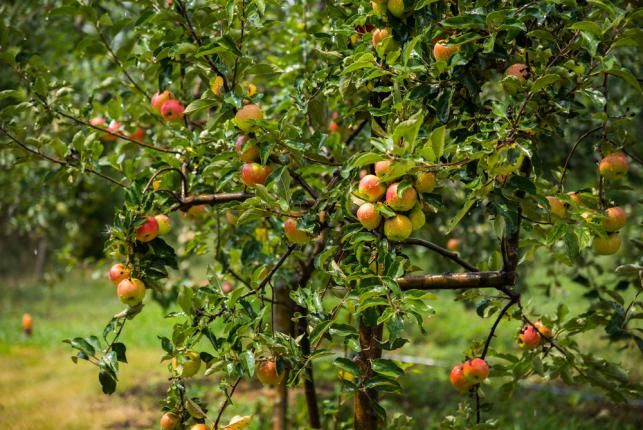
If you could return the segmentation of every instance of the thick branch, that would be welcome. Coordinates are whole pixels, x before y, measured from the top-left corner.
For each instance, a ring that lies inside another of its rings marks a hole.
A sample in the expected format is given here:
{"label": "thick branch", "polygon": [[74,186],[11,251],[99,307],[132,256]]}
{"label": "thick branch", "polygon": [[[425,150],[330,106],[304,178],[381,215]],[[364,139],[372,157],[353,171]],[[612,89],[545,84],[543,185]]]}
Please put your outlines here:
{"label": "thick branch", "polygon": [[397,279],[398,284],[402,290],[418,289],[423,290],[450,290],[480,288],[497,288],[504,292],[503,288],[514,284],[516,277],[515,272],[491,271],[487,272],[474,272],[458,273],[435,275],[409,276]]}
{"label": "thick branch", "polygon": [[423,246],[443,256],[444,257],[453,261],[464,268],[472,272],[479,272],[479,269],[473,265],[460,258],[458,254],[447,250],[434,243],[422,239],[416,238],[410,238],[401,243],[411,245],[418,245]]}
{"label": "thick branch", "polygon": [[185,210],[193,206],[195,206],[203,204],[212,205],[234,201],[243,201],[253,197],[255,194],[243,192],[233,192],[231,193],[205,194],[189,196],[182,199],[170,208],[170,212],[179,209]]}

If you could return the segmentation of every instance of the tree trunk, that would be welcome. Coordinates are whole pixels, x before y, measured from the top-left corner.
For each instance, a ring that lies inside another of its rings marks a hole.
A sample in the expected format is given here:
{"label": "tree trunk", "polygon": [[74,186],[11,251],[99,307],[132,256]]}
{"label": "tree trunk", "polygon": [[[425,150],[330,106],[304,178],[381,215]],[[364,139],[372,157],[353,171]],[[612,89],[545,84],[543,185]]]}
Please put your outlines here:
{"label": "tree trunk", "polygon": [[[356,363],[360,368],[362,375],[366,379],[372,377],[374,373],[371,366],[372,360],[380,358],[382,353],[381,346],[381,341],[383,329],[383,325],[369,326],[362,315],[359,324],[359,336],[361,351],[356,358]],[[373,404],[378,401],[378,393],[376,389],[361,389],[355,392],[354,409],[354,430],[376,430],[378,426],[378,417]]]}
{"label": "tree trunk", "polygon": [[38,241],[34,271],[35,278],[39,281],[42,277],[44,272],[44,265],[45,267],[47,248],[48,244],[46,236],[42,235]]}
{"label": "tree trunk", "polygon": [[[273,299],[275,302],[272,307],[272,315],[273,331],[292,334],[293,328],[292,319],[295,306],[289,296],[289,290],[287,286],[283,285],[276,285],[274,288]],[[288,371],[283,380],[275,389],[275,397],[273,406],[272,427],[273,430],[287,430],[288,404],[288,389],[287,385],[288,375]]]}
{"label": "tree trunk", "polygon": [[[306,367],[304,375],[304,389],[306,402],[309,415],[309,424],[311,428],[317,429],[321,429],[321,423],[317,400],[314,379],[313,367],[312,362],[309,362]],[[298,332],[299,333],[303,334],[301,341],[302,355],[307,358],[311,354],[310,343],[307,328],[307,311],[304,307],[298,310],[301,312],[302,316],[298,325],[297,324]]]}

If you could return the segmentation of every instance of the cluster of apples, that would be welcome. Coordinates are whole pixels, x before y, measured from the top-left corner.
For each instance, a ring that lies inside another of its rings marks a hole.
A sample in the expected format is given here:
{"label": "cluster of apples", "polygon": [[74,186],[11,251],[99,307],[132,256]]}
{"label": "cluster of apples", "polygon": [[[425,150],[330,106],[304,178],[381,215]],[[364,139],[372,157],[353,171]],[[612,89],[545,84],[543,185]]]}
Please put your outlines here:
{"label": "cluster of apples", "polygon": [[551,329],[546,326],[540,321],[536,321],[533,325],[526,325],[522,327],[518,336],[518,344],[520,348],[528,350],[536,348],[541,342],[541,334],[546,338],[551,338],[552,334]]}
{"label": "cluster of apples", "polygon": [[118,136],[126,136],[138,142],[142,142],[144,138],[145,132],[142,128],[138,127],[133,132],[129,133],[125,131],[125,127],[121,122],[114,120],[110,121],[108,125],[104,116],[98,116],[91,119],[89,122],[92,126],[107,130],[110,133],[102,133],[101,138],[104,141],[113,141],[117,140]]}
{"label": "cluster of apples", "polygon": [[490,370],[489,366],[483,358],[475,358],[457,365],[452,368],[450,375],[450,381],[455,388],[461,391],[465,391],[482,382],[489,376]]}
{"label": "cluster of apples", "polygon": [[377,206],[384,205],[396,212],[395,216],[390,217],[384,221],[384,233],[387,238],[393,241],[402,241],[408,238],[414,230],[420,229],[425,223],[425,217],[421,204],[418,200],[418,193],[427,193],[433,191],[435,184],[435,175],[427,171],[416,176],[413,185],[403,186],[401,182],[386,184],[383,180],[390,171],[392,163],[389,159],[375,163],[374,168],[374,174],[365,173],[360,180],[356,195],[365,202],[361,203],[356,213],[357,218],[364,228],[368,230],[376,230],[380,225],[383,219]]}
{"label": "cluster of apples", "polygon": [[154,94],[151,100],[151,105],[152,109],[159,113],[166,121],[173,122],[177,122],[183,119],[185,109],[181,102],[175,99],[171,92],[167,90],[163,91],[164,92]]}
{"label": "cluster of apples", "polygon": [[240,159],[244,163],[241,169],[241,180],[247,186],[252,187],[258,184],[264,185],[273,168],[268,165],[262,165],[260,162],[260,152],[259,148],[250,134],[256,129],[253,121],[263,120],[263,113],[258,105],[254,104],[247,104],[236,113],[234,121],[236,125],[241,131],[246,133],[239,136],[236,142],[236,151]]}
{"label": "cluster of apples", "polygon": [[391,13],[395,18],[400,18],[404,15],[405,9],[404,0],[372,0],[371,5],[373,9],[377,14],[381,16],[385,16],[387,11]]}

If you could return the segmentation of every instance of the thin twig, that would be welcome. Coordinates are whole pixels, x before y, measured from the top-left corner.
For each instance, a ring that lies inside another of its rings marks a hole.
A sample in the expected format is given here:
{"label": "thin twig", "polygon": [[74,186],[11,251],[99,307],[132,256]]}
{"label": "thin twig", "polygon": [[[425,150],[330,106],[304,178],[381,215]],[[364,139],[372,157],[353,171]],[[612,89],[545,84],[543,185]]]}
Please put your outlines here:
{"label": "thin twig", "polygon": [[434,243],[422,239],[416,238],[410,238],[402,242],[402,244],[415,245],[419,245],[427,248],[441,255],[446,258],[451,260],[466,269],[472,272],[479,272],[478,268],[464,260],[460,258],[458,254],[447,250]]}
{"label": "thin twig", "polygon": [[560,193],[563,187],[563,183],[568,169],[568,165],[570,160],[578,146],[583,140],[595,132],[601,130],[603,126],[599,126],[586,132],[579,137],[573,146],[566,159],[564,165],[560,180],[558,186],[558,192]]}
{"label": "thin twig", "polygon": [[222,416],[224,412],[227,407],[231,402],[230,400],[236,390],[237,387],[241,381],[242,377],[238,377],[234,384],[232,386],[231,390],[229,394],[226,394],[226,398],[224,402],[220,408],[215,421],[214,422],[214,430],[218,430],[219,423]]}
{"label": "thin twig", "polygon": [[177,168],[173,167],[166,167],[161,169],[154,173],[147,183],[143,190],[143,193],[146,193],[156,177],[165,172],[171,171],[175,171],[179,173],[181,177],[183,183],[187,182],[187,180],[185,176],[181,170]]}

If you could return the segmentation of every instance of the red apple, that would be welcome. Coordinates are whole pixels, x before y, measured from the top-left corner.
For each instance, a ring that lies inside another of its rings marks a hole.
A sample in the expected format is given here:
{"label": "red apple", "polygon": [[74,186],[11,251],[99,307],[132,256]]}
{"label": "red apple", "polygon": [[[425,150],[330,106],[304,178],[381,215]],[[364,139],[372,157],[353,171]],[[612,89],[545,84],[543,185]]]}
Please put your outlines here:
{"label": "red apple", "polygon": [[541,338],[538,332],[532,325],[527,325],[522,328],[518,337],[518,344],[520,348],[529,350],[537,347],[540,343]]}
{"label": "red apple", "polygon": [[381,177],[387,175],[390,171],[392,165],[392,161],[390,160],[381,160],[383,161],[379,161],[374,164],[374,171],[376,176]]}
{"label": "red apple", "polygon": [[248,132],[254,129],[255,125],[251,122],[261,120],[265,117],[264,116],[259,106],[255,104],[249,104],[244,106],[236,113],[235,118],[235,122],[236,126],[244,132]]}
{"label": "red apple", "polygon": [[241,179],[243,183],[247,186],[251,187],[258,184],[264,185],[266,181],[272,170],[269,165],[263,166],[260,164],[252,162],[254,163],[246,163],[242,166],[241,175]]}
{"label": "red apple", "polygon": [[603,226],[606,232],[615,232],[619,230],[625,226],[627,219],[626,213],[622,208],[618,207],[611,207],[606,210],[606,215],[607,217],[603,219]]}
{"label": "red apple", "polygon": [[425,172],[418,175],[415,182],[415,187],[417,192],[424,193],[430,193],[434,190],[436,181],[435,175],[430,172]]}
{"label": "red apple", "polygon": [[222,286],[222,290],[224,294],[228,294],[233,291],[234,287],[232,283],[226,280],[227,281],[224,281]]}
{"label": "red apple", "polygon": [[155,217],[147,216],[145,222],[137,229],[136,234],[136,239],[141,242],[148,242],[154,239],[158,236],[159,232],[159,227],[158,222]]}
{"label": "red apple", "polygon": [[253,143],[247,143],[249,139],[247,135],[240,135],[236,142],[235,148],[238,155],[241,161],[246,162],[252,162],[258,160],[260,156],[259,148]]}
{"label": "red apple", "polygon": [[457,252],[459,248],[461,241],[461,240],[456,238],[452,238],[448,240],[446,245],[447,249],[453,252]]}
{"label": "red apple", "polygon": [[552,332],[550,328],[546,326],[540,321],[539,320],[535,322],[534,321],[534,326],[537,330],[539,333],[548,338],[551,338],[552,334]]}
{"label": "red apple", "polygon": [[33,331],[33,319],[31,315],[27,313],[24,313],[22,317],[22,327],[24,332],[27,336],[31,336],[31,335]]}
{"label": "red apple", "polygon": [[112,266],[109,271],[109,277],[111,281],[117,284],[121,282],[121,281],[130,277],[131,273],[130,269],[129,269],[124,265],[119,263]]}
{"label": "red apple", "polygon": [[433,54],[436,60],[441,61],[446,61],[457,52],[461,49],[456,45],[451,45],[444,43],[437,42],[434,46]]}
{"label": "red apple", "polygon": [[340,128],[336,121],[331,121],[328,128],[329,131],[334,133],[335,132],[339,132]]}
{"label": "red apple", "polygon": [[145,286],[143,282],[138,279],[133,278],[123,280],[118,284],[117,289],[117,295],[121,302],[129,306],[133,306],[137,305],[141,303],[145,295]]}
{"label": "red apple", "polygon": [[483,359],[479,358],[474,358],[464,363],[463,368],[463,375],[469,382],[474,384],[478,384],[486,379],[490,373],[490,369],[487,363]]}
{"label": "red apple", "polygon": [[371,230],[376,229],[380,224],[381,220],[381,216],[378,212],[374,204],[370,203],[363,203],[358,209],[356,215],[359,221],[365,229]]}
{"label": "red apple", "polygon": [[145,132],[142,128],[138,127],[134,132],[129,134],[129,138],[133,140],[138,142],[142,142],[144,140]]}
{"label": "red apple", "polygon": [[177,100],[167,100],[162,106],[161,110],[161,114],[166,121],[175,122],[180,122],[183,118],[185,109],[183,105]]}
{"label": "red apple", "polygon": [[162,430],[174,430],[177,426],[179,422],[179,420],[177,416],[169,412],[164,414],[161,418],[160,422],[160,426]]}
{"label": "red apple", "polygon": [[417,191],[412,187],[406,187],[399,196],[398,191],[399,183],[394,183],[388,186],[386,193],[386,202],[392,210],[404,212],[411,210],[415,205],[417,201]]}
{"label": "red apple", "polygon": [[381,183],[379,177],[370,174],[365,176],[360,180],[357,194],[362,198],[368,201],[373,202],[378,200],[385,194],[386,190],[385,186]]}
{"label": "red apple", "polygon": [[599,171],[600,175],[609,180],[615,180],[622,179],[627,173],[629,166],[627,158],[623,152],[614,152],[604,157],[599,164]]}
{"label": "red apple", "polygon": [[550,212],[553,219],[561,219],[565,217],[566,212],[566,208],[564,203],[559,199],[553,196],[548,196],[545,198],[549,201]]}
{"label": "red apple", "polygon": [[157,93],[152,97],[151,102],[151,107],[160,114],[163,104],[169,100],[173,99],[173,95],[167,90],[166,90],[161,93]]}
{"label": "red apple", "polygon": [[452,368],[450,375],[450,380],[453,386],[460,391],[464,391],[468,390],[471,386],[470,382],[464,377],[463,370],[463,364],[458,364]]}
{"label": "red apple", "polygon": [[257,365],[256,372],[257,377],[263,385],[275,385],[280,384],[284,377],[285,372],[279,370],[277,364],[275,360],[266,360],[261,362]]}
{"label": "red apple", "polygon": [[601,255],[611,255],[617,253],[621,246],[622,241],[619,235],[616,233],[610,235],[606,238],[596,237],[593,240],[592,244],[592,248],[596,254]]}

